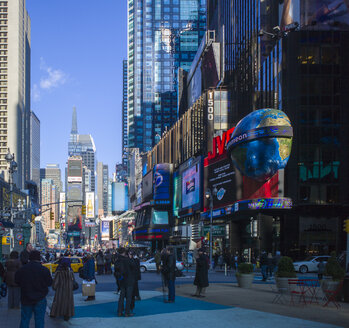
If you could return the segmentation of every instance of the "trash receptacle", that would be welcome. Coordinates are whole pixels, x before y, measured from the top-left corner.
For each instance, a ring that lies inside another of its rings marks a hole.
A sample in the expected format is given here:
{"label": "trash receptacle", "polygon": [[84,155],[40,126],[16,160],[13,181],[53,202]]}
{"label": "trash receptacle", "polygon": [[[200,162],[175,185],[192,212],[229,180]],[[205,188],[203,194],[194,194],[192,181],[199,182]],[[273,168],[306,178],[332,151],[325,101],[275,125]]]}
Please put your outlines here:
{"label": "trash receptacle", "polygon": [[349,276],[347,275],[346,275],[343,282],[343,296],[344,302],[345,302],[349,303]]}

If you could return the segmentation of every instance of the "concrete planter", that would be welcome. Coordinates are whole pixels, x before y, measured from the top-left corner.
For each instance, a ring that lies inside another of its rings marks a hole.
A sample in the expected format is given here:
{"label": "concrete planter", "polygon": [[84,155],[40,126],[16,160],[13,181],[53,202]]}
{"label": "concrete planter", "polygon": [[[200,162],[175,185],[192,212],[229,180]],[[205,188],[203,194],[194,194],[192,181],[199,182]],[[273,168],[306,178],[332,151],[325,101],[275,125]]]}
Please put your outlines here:
{"label": "concrete planter", "polygon": [[254,275],[253,273],[249,274],[242,274],[236,275],[239,287],[244,288],[251,288],[253,283]]}
{"label": "concrete planter", "polygon": [[287,290],[288,288],[288,280],[293,278],[285,277],[275,277],[276,285],[279,291],[280,290]]}

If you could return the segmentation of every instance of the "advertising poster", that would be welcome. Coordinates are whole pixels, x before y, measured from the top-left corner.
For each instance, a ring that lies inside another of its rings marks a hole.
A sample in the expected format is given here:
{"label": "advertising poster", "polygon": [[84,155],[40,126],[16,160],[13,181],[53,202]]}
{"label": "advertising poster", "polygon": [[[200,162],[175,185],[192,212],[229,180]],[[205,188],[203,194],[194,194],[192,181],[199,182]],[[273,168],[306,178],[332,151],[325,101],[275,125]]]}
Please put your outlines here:
{"label": "advertising poster", "polygon": [[142,201],[150,200],[152,198],[153,184],[153,173],[154,172],[150,171],[143,177],[142,182]]}
{"label": "advertising poster", "polygon": [[173,215],[177,217],[179,216],[179,211],[181,204],[181,179],[179,174],[177,170],[173,175]]}
{"label": "advertising poster", "polygon": [[102,218],[100,227],[101,231],[101,237],[102,241],[108,241],[110,238],[109,234],[110,228],[110,221],[113,219],[103,219]]}
{"label": "advertising poster", "polygon": [[66,194],[63,192],[61,192],[60,195],[60,205],[59,203],[60,209],[59,208],[60,217],[63,219],[65,219],[66,215],[66,204],[65,202],[66,198]]}
{"label": "advertising poster", "polygon": [[68,231],[78,231],[82,230],[82,225],[81,208],[81,204],[79,205],[68,205]]}
{"label": "advertising poster", "polygon": [[153,187],[153,193],[154,191],[153,198],[155,200],[170,200],[170,185],[172,168],[172,164],[169,164],[165,163],[163,164],[159,164],[155,165],[153,170],[154,174]]}
{"label": "advertising poster", "polygon": [[[349,30],[349,0],[302,0],[301,3],[301,26],[310,26],[319,27],[319,29],[328,29]],[[293,2],[289,0],[284,3]]]}
{"label": "advertising poster", "polygon": [[[213,198],[213,208],[220,208],[236,202],[236,190],[235,171],[232,163],[226,156],[222,156],[220,160],[209,164],[205,165],[204,170],[204,191],[209,187],[211,191],[215,189],[217,190],[217,194]],[[205,211],[209,210],[210,205],[208,200],[204,197],[204,209]]]}
{"label": "advertising poster", "polygon": [[182,199],[181,210],[190,208],[191,212],[193,210],[200,209],[201,201],[201,157],[197,158],[199,159],[194,160],[190,160],[184,164],[181,168],[181,178],[182,182],[181,191],[181,197]]}
{"label": "advertising poster", "polygon": [[68,182],[82,182],[82,160],[80,159],[69,159],[68,162]]}
{"label": "advertising poster", "polygon": [[113,182],[112,185],[112,213],[117,212],[124,211],[128,210],[127,189],[127,185],[123,182]]}
{"label": "advertising poster", "polygon": [[94,218],[95,216],[95,201],[94,192],[87,192],[85,197],[86,213],[86,217],[89,218]]}

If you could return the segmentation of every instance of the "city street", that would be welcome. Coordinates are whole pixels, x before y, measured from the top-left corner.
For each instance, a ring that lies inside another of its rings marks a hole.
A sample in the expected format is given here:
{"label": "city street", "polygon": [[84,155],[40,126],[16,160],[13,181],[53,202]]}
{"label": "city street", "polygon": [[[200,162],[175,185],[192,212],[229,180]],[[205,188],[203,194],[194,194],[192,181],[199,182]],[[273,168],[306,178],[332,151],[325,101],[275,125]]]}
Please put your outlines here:
{"label": "city street", "polygon": [[[172,304],[167,304],[163,302],[164,297],[161,288],[161,277],[155,273],[144,273],[140,282],[141,301],[136,302],[135,316],[131,318],[120,318],[116,316],[116,311],[118,295],[115,294],[116,287],[114,277],[110,275],[97,276],[98,282],[96,290],[96,300],[91,302],[85,302],[81,292],[81,286],[75,293],[75,316],[68,322],[64,322],[62,318],[52,319],[47,316],[45,327],[85,327],[90,326],[97,327],[164,327],[190,327],[199,325],[211,327],[255,327],[259,328],[268,327],[310,327],[318,328],[345,327],[349,319],[349,305],[342,303],[342,308],[338,310],[334,307],[324,308],[319,305],[295,306],[272,304],[272,300],[275,296],[273,279],[266,283],[262,282],[259,274],[257,272],[252,290],[237,288],[235,276],[225,276],[223,272],[210,273],[210,286],[207,290],[206,298],[198,299],[191,296],[194,291],[193,280],[195,273],[192,269],[184,276],[178,278],[176,282],[176,302]],[[0,303],[1,327],[19,327],[20,310],[7,310],[7,301],[1,298]],[[48,305],[50,306],[54,295],[51,290],[48,297]],[[81,281],[76,274],[77,281]]]}

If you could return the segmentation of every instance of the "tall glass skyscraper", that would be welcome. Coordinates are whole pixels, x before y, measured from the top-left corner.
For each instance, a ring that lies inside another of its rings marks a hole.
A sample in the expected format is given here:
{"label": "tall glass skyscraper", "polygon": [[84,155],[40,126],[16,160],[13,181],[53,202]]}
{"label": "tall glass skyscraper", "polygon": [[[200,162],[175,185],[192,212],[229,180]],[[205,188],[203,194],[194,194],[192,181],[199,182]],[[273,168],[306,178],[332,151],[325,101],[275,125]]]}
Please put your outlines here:
{"label": "tall glass skyscraper", "polygon": [[177,119],[177,74],[178,68],[189,69],[206,29],[206,0],[128,0],[128,7],[128,127],[128,148],[138,148],[142,151],[149,151],[158,139]]}

